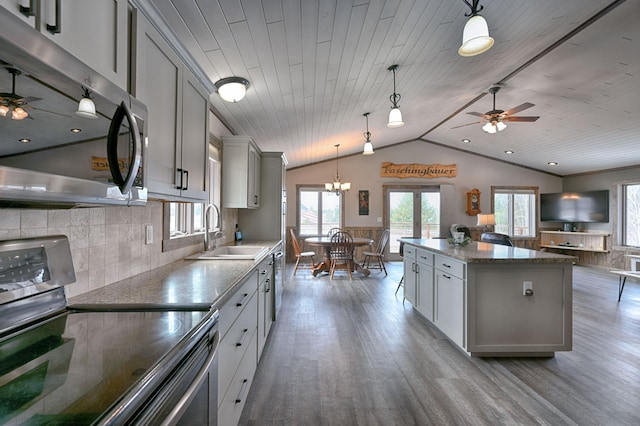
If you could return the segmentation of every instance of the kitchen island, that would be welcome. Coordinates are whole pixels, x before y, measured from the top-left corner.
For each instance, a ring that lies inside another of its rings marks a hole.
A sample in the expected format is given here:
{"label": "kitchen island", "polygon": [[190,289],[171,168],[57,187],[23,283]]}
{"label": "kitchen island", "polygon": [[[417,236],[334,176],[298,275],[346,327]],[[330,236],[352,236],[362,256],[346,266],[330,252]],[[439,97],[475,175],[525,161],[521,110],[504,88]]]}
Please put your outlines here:
{"label": "kitchen island", "polygon": [[480,242],[472,242],[465,246],[451,244],[445,239],[419,239],[403,238],[404,250],[405,297],[419,313],[432,323],[463,351],[472,356],[553,356],[556,351],[570,351],[572,347],[572,267],[576,257]]}

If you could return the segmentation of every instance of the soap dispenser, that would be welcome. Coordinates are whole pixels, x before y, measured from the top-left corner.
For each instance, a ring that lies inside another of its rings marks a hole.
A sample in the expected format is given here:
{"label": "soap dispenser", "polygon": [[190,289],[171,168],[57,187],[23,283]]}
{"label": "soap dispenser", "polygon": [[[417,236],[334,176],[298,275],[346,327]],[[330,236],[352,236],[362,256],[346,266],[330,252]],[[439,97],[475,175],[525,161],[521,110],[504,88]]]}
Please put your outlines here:
{"label": "soap dispenser", "polygon": [[235,241],[241,241],[242,239],[242,234],[238,227],[238,224],[236,224],[235,227]]}

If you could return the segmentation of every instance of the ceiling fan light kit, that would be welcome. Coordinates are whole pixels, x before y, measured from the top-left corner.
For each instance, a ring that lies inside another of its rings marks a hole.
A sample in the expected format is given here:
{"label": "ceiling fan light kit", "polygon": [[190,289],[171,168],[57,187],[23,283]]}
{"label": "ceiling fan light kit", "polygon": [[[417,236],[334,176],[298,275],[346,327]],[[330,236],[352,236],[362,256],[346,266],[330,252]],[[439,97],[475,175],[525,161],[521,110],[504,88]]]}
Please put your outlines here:
{"label": "ceiling fan light kit", "polygon": [[404,125],[401,112],[398,103],[401,99],[401,95],[396,92],[396,85],[395,72],[398,67],[397,63],[396,65],[389,66],[388,71],[392,71],[393,75],[393,93],[390,97],[390,101],[392,102],[392,108],[389,115],[389,119],[387,127],[391,128],[395,128],[400,127]]}
{"label": "ceiling fan light kit", "polygon": [[464,15],[471,16],[466,23],[463,32],[463,41],[458,51],[459,55],[466,57],[478,55],[490,49],[494,43],[494,39],[489,34],[488,25],[486,21],[479,13],[484,7],[482,6],[478,7],[479,0],[474,0],[472,5],[467,0],[462,0],[471,8],[471,12]]}
{"label": "ceiling fan light kit", "polygon": [[12,76],[12,93],[0,93],[0,116],[6,117],[11,111],[11,119],[16,120],[21,120],[28,117],[30,115],[21,106],[26,104],[26,100],[15,93],[16,81],[16,76],[22,74],[20,70],[13,68],[7,68],[7,70]]}
{"label": "ceiling fan light kit", "polygon": [[247,79],[240,77],[227,77],[219,80],[214,84],[220,97],[227,102],[235,103],[243,99],[246,95],[246,91],[250,84]]}
{"label": "ceiling fan light kit", "polygon": [[369,131],[368,124],[368,118],[369,112],[365,113],[364,115],[366,119],[366,132],[364,133],[365,141],[364,147],[363,150],[363,155],[373,155],[374,151],[372,143],[370,140],[371,134]]}

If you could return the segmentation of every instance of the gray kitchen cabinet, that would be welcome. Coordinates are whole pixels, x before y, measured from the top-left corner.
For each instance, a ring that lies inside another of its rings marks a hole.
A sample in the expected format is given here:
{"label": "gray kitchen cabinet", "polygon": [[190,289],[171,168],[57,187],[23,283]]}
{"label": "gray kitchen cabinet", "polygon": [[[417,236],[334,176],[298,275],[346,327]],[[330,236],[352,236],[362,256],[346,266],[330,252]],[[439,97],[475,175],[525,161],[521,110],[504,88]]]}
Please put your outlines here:
{"label": "gray kitchen cabinet", "polygon": [[[112,0],[108,1],[98,0],[70,1],[42,0],[0,0],[0,6],[11,12],[102,75],[123,89],[127,89],[128,79],[128,43],[129,39],[128,24],[128,2],[124,0]],[[81,87],[78,87],[78,98],[82,93]],[[86,82],[90,88],[92,82]]]}
{"label": "gray kitchen cabinet", "polygon": [[417,281],[416,285],[417,289],[417,304],[416,309],[430,321],[433,321],[434,307],[434,283],[433,266],[434,258],[433,254],[425,250],[417,249],[417,257],[416,261],[417,265]]}
{"label": "gray kitchen cabinet", "polygon": [[434,308],[433,323],[458,346],[464,349],[466,346],[465,337],[466,305],[465,300],[466,280],[466,263],[457,260],[449,257],[436,254],[435,258],[434,295]]}
{"label": "gray kitchen cabinet", "polygon": [[225,136],[221,139],[223,143],[222,162],[222,178],[223,192],[222,206],[226,208],[241,208],[256,209],[260,207],[260,179],[261,153],[251,138],[244,136]]}
{"label": "gray kitchen cabinet", "polygon": [[257,305],[258,315],[257,358],[259,361],[273,322],[273,316],[274,302],[271,293],[273,289],[273,269],[274,265],[273,256],[270,255],[262,261],[258,267],[259,280],[258,291],[258,307]]}
{"label": "gray kitchen cabinet", "polygon": [[404,271],[404,299],[416,307],[418,299],[417,296],[417,273],[418,268],[417,261],[417,248],[409,245],[405,245],[404,248],[403,267]]}
{"label": "gray kitchen cabinet", "polygon": [[139,13],[135,20],[135,83],[133,89],[134,95],[148,106],[148,139],[145,146],[144,163],[149,195],[156,198],[177,201],[207,201],[207,181],[209,100],[208,95],[162,37]]}

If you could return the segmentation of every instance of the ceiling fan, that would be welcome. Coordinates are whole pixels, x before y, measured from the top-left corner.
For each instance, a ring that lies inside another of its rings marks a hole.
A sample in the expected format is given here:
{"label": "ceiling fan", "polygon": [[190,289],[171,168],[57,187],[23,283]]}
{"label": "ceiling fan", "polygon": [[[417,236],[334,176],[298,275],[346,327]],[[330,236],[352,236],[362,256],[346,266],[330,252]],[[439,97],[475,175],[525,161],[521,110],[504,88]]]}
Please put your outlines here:
{"label": "ceiling fan", "polygon": [[489,89],[489,93],[493,94],[493,109],[485,113],[473,112],[468,112],[468,114],[483,118],[484,120],[455,127],[453,129],[470,125],[485,123],[485,125],[481,128],[486,132],[492,134],[503,130],[507,127],[506,122],[535,122],[540,116],[513,116],[517,113],[534,106],[534,104],[527,102],[506,111],[496,109],[495,97],[500,88],[501,87],[495,86]]}
{"label": "ceiling fan", "polygon": [[11,113],[11,118],[15,120],[21,120],[29,116],[25,109],[28,103],[34,101],[41,100],[41,98],[33,97],[23,97],[15,93],[16,77],[17,76],[23,73],[19,70],[11,67],[6,67],[7,71],[12,75],[12,93],[0,93],[0,116],[7,116],[7,114]]}

